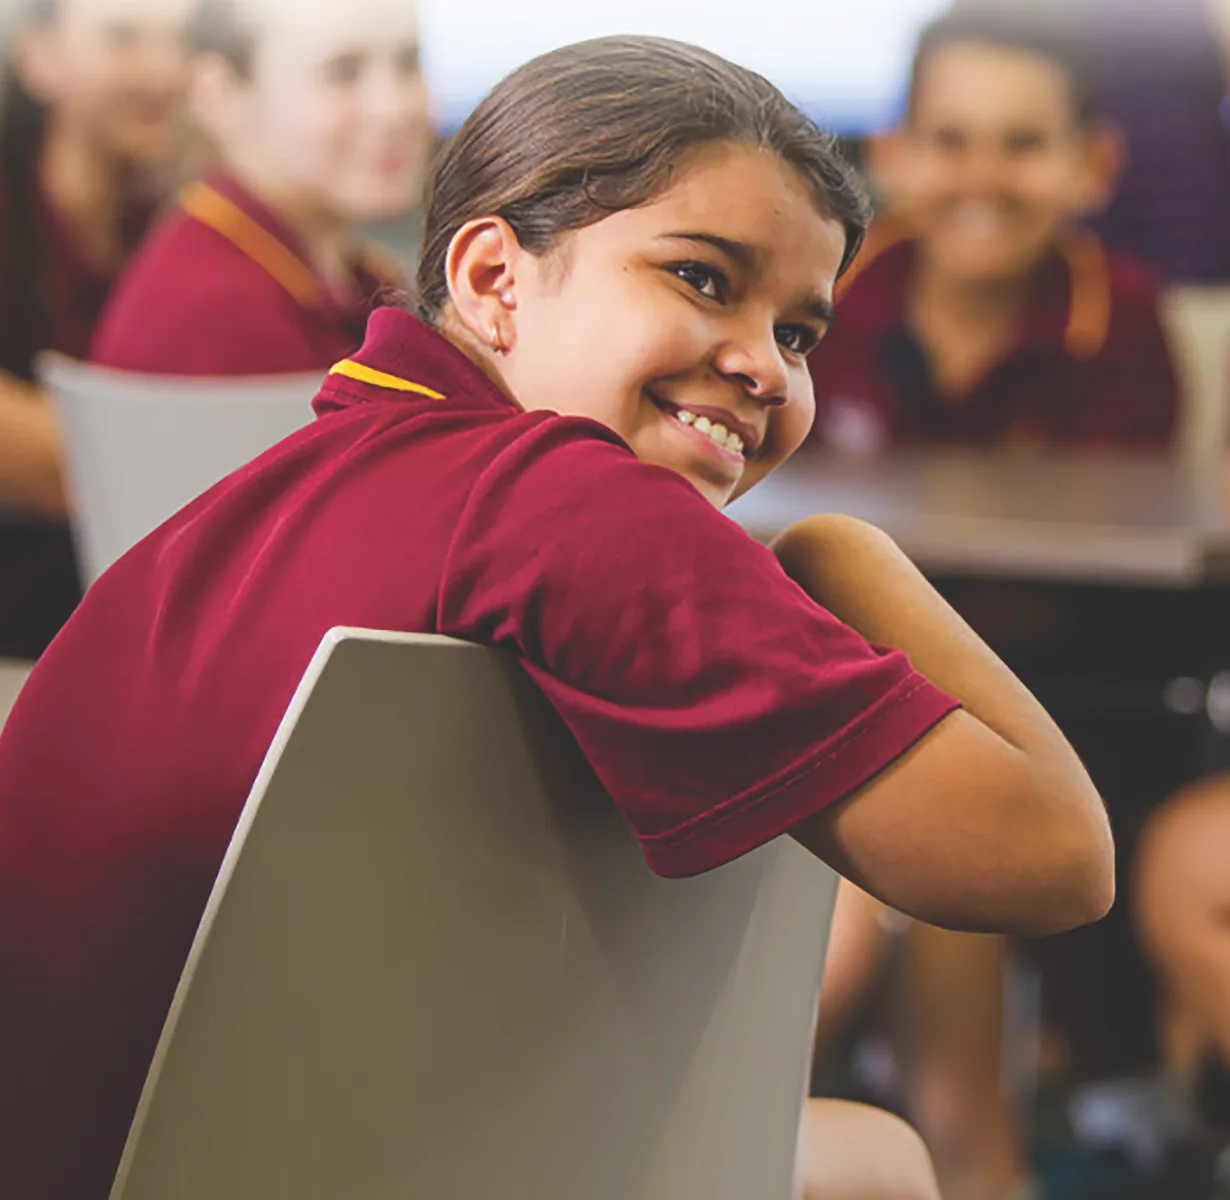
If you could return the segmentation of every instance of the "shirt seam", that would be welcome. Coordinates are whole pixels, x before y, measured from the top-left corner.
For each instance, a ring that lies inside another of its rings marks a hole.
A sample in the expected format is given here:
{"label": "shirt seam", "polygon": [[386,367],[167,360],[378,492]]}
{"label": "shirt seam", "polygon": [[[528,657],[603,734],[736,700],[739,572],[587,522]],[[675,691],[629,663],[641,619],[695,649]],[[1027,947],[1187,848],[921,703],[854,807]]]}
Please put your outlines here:
{"label": "shirt seam", "polygon": [[[735,797],[690,818],[668,830],[639,836],[641,843],[655,848],[678,843],[686,843],[746,814],[795,785],[808,775],[845,753],[855,744],[901,710],[920,691],[933,690],[934,686],[924,677],[916,673],[897,684],[895,688],[904,688],[899,695],[886,698],[871,713],[864,716],[854,728],[842,732],[835,743],[820,751],[817,757],[805,760],[786,775],[763,788]],[[904,746],[891,757],[895,758],[909,746]],[[951,701],[953,709],[959,705]]]}

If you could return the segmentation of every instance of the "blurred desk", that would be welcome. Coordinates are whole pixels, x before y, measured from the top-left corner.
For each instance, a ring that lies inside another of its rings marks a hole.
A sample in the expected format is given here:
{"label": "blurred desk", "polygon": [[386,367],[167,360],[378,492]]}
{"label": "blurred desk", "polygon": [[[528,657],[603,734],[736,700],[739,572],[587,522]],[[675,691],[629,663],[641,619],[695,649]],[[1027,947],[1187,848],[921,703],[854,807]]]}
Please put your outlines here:
{"label": "blurred desk", "polygon": [[0,726],[2,726],[12,707],[33,666],[33,663],[0,659]]}
{"label": "blurred desk", "polygon": [[[1038,696],[1068,734],[1105,798],[1115,827],[1121,878],[1126,879],[1140,823],[1165,795],[1193,777],[1230,766],[1230,474],[1225,469],[1196,473],[1151,457],[1065,456],[1036,459],[953,452],[919,452],[858,461],[813,453],[801,454],[729,509],[729,514],[762,541],[814,512],[848,513],[885,529]],[[1075,1082],[1147,1070],[1155,1058],[1152,980],[1136,948],[1126,903],[1121,902],[1104,923],[1028,948],[1042,972],[1042,1006],[1048,1026],[1067,1039]]]}
{"label": "blurred desk", "polygon": [[926,572],[944,575],[1066,583],[1188,588],[1215,581],[1230,582],[1230,487],[1226,470],[1196,474],[1156,457],[1066,456],[1032,459],[965,452],[918,452],[871,459],[839,458],[820,453],[801,453],[727,511],[756,537],[767,540],[800,518],[819,512],[837,512],[859,517],[885,529]]}

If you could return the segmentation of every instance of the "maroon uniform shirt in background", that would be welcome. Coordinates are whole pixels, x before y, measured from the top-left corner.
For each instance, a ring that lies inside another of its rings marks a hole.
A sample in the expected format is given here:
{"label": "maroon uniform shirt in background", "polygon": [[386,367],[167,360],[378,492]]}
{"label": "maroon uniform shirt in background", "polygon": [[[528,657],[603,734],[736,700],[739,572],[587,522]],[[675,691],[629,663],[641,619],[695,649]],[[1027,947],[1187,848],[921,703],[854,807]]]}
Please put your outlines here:
{"label": "maroon uniform shirt in background", "polygon": [[776,559],[673,472],[640,462],[614,433],[589,419],[521,411],[452,345],[403,311],[376,312],[362,353],[330,375],[316,402],[318,419],[212,489],[129,552],[96,585],[32,676],[0,738],[0,1117],[0,1196],[105,1197],[173,991],[236,820],[280,719],[323,633],[337,625],[434,632],[514,650],[567,724],[661,875],[681,876],[709,869],[761,845],[872,778],[955,706],[894,651],[871,646],[811,601],[781,570]]}
{"label": "maroon uniform shirt in background", "polygon": [[1177,416],[1176,385],[1169,352],[1158,316],[1155,290],[1145,271],[1128,258],[1107,254],[1091,234],[1076,234],[1040,268],[1035,294],[1012,350],[963,396],[937,393],[924,351],[910,329],[906,311],[919,244],[909,239],[894,240],[859,266],[838,302],[834,336],[821,344],[809,359],[817,398],[816,439],[837,449],[866,450],[897,444],[993,445],[1018,443],[1071,448],[1162,448],[1172,440]]}
{"label": "maroon uniform shirt in background", "polygon": [[178,208],[154,230],[119,281],[94,337],[90,356],[96,363],[119,369],[169,375],[258,375],[327,369],[362,344],[367,318],[396,281],[396,271],[387,263],[372,265],[367,258],[355,266],[352,296],[338,300],[308,262],[300,241],[275,214],[229,177],[221,174],[186,189]]}
{"label": "maroon uniform shirt in background", "polygon": [[[31,185],[27,195],[16,196],[10,179],[0,180],[0,230],[8,231],[0,240],[0,275],[12,277],[19,257],[25,258],[39,296],[15,298],[11,287],[0,285],[0,370],[21,380],[32,382],[34,358],[45,349],[84,359],[96,325],[115,279],[112,271],[102,269],[91,259],[37,185]],[[65,522],[42,517],[11,506],[0,507],[0,657],[33,658],[40,654],[73,610],[81,595],[69,527]],[[147,223],[151,207],[133,203],[124,215],[123,241],[134,244]],[[20,203],[24,214],[19,245],[7,244],[14,230],[15,206]],[[19,303],[25,311],[11,311]]]}

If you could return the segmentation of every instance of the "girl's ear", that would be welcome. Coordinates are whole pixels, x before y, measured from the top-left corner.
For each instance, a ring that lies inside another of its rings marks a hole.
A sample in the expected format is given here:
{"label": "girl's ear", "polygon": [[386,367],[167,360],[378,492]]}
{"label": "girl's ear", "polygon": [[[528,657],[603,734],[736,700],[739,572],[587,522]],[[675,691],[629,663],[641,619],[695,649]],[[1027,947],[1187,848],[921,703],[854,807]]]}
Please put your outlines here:
{"label": "girl's ear", "polygon": [[511,226],[502,217],[490,216],[470,221],[457,232],[450,243],[445,269],[452,309],[456,319],[472,343],[497,355],[507,354],[516,343],[515,319],[517,271],[525,255]]}
{"label": "girl's ear", "polygon": [[187,90],[189,108],[193,117],[203,130],[215,143],[228,144],[235,134],[241,132],[248,120],[245,102],[246,90],[244,81],[238,76],[232,64],[221,55],[208,53],[197,56],[190,65]]}
{"label": "girl's ear", "polygon": [[866,173],[873,191],[886,208],[900,203],[905,190],[903,177],[909,170],[910,147],[908,135],[902,128],[888,132],[872,135],[865,142]]}
{"label": "girl's ear", "polygon": [[1126,160],[1125,140],[1122,130],[1112,122],[1103,120],[1095,123],[1084,135],[1082,178],[1076,205],[1079,215],[1094,214],[1104,209],[1113,197],[1119,182]]}

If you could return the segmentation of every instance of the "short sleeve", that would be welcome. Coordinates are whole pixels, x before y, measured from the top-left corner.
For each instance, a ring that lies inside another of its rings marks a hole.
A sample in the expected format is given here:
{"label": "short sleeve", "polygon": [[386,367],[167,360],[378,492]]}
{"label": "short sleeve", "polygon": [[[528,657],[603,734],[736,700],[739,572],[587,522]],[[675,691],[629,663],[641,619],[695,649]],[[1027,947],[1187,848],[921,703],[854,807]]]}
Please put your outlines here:
{"label": "short sleeve", "polygon": [[903,654],[871,645],[816,604],[783,573],[776,559],[673,472],[642,463],[600,426],[575,418],[556,418],[519,437],[481,477],[456,531],[440,588],[440,632],[517,650],[526,669],[557,710],[637,836],[653,871],[680,877],[715,867],[772,839],[870,780],[957,705],[911,669]]}

